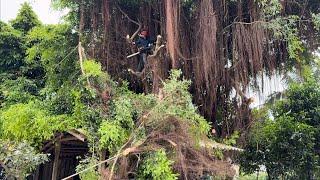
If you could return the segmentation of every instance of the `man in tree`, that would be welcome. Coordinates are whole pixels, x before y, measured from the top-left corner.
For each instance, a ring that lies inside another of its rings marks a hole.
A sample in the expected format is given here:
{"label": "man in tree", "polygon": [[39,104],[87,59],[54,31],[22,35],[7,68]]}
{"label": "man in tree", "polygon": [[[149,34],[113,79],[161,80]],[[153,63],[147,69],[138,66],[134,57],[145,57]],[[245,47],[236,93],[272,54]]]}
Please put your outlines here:
{"label": "man in tree", "polygon": [[148,30],[142,30],[139,35],[139,37],[134,43],[138,48],[140,53],[139,54],[139,60],[138,69],[137,67],[138,72],[142,72],[146,63],[147,63],[147,55],[150,54],[152,47],[152,45],[154,41],[150,40],[149,34]]}

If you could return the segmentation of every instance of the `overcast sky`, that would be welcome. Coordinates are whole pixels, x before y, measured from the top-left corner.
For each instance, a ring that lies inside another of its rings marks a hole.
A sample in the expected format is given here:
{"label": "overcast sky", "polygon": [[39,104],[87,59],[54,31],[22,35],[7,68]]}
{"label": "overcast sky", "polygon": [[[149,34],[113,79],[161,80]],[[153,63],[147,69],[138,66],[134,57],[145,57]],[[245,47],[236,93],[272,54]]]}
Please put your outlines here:
{"label": "overcast sky", "polygon": [[32,5],[33,9],[37,14],[39,18],[43,23],[48,24],[55,24],[59,22],[61,17],[63,13],[58,11],[54,11],[50,6],[50,4],[51,0],[0,0],[0,7],[1,5],[0,12],[0,19],[3,21],[7,22],[10,20],[15,18],[20,7],[23,2],[28,2]]}

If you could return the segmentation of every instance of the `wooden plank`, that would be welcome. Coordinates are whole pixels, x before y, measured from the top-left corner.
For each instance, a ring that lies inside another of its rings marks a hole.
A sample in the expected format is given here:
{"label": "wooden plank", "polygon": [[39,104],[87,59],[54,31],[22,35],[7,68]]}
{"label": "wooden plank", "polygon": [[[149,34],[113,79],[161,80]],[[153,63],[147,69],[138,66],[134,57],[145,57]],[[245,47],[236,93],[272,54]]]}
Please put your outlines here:
{"label": "wooden plank", "polygon": [[59,168],[59,160],[61,148],[61,142],[58,140],[55,144],[55,155],[53,164],[52,173],[52,180],[57,180],[58,176]]}
{"label": "wooden plank", "polygon": [[71,131],[67,131],[68,133],[72,135],[78,139],[83,142],[85,141],[86,137],[81,134],[77,133],[77,131],[73,130],[69,130]]}
{"label": "wooden plank", "polygon": [[64,133],[59,133],[59,134],[55,136],[55,138],[46,143],[43,147],[41,151],[44,152],[50,152],[46,149],[49,148],[50,150],[53,148],[50,148],[54,145],[54,141],[55,142],[62,138],[63,134]]}
{"label": "wooden plank", "polygon": [[34,175],[34,180],[39,180],[40,173],[40,169],[41,165],[39,166],[38,166]]}
{"label": "wooden plank", "polygon": [[127,56],[127,58],[130,58],[140,54],[140,52],[135,52],[137,53],[134,53],[130,55]]}
{"label": "wooden plank", "polygon": [[67,137],[62,139],[61,138],[61,142],[65,142],[78,140],[78,138],[76,137]]}

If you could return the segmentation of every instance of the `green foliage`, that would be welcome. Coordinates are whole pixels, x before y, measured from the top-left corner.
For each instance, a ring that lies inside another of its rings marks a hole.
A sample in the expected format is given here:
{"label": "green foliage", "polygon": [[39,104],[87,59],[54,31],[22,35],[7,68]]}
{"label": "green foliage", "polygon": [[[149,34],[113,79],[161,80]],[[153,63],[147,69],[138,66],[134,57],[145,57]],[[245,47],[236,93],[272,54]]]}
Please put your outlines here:
{"label": "green foliage", "polygon": [[[84,60],[83,66],[85,74],[85,75],[81,77],[86,80],[89,79],[89,81],[95,84],[95,86],[97,89],[91,89],[95,91],[98,89],[98,90],[102,91],[103,90],[108,89],[112,90],[116,88],[115,82],[110,79],[109,75],[105,72],[103,72],[102,68],[101,63],[98,62],[93,60],[86,60],[85,62]],[[83,81],[86,83],[87,83],[87,81]]]}
{"label": "green foliage", "polygon": [[84,69],[85,72],[87,77],[101,77],[106,75],[107,74],[103,72],[101,66],[101,64],[96,62],[93,60],[88,60],[83,63]]}
{"label": "green foliage", "polygon": [[99,129],[100,139],[100,143],[101,147],[107,148],[110,152],[115,153],[118,148],[127,140],[129,134],[128,133],[128,132],[118,124],[115,122],[103,121]]}
{"label": "green foliage", "polygon": [[[80,161],[78,166],[76,167],[76,171],[79,172],[85,169],[97,164],[98,163],[98,159],[95,157],[88,157]],[[100,179],[99,175],[97,171],[97,169],[93,168],[89,169],[91,170],[85,171],[86,172],[80,174],[80,179],[83,180],[98,180]]]}
{"label": "green foliage", "polygon": [[102,123],[99,130],[101,147],[106,147],[109,151],[114,153],[128,138],[134,126],[133,117],[133,113],[134,109],[129,97],[123,96],[118,99],[114,100],[114,104],[113,113],[112,117],[110,119],[103,122]]}
{"label": "green foliage", "polygon": [[[315,28],[319,30],[319,15],[311,12],[318,10],[310,10],[311,15],[308,20],[304,20],[308,17],[300,17],[292,8],[292,13],[290,14],[283,15],[283,9],[284,7],[279,0],[256,0],[260,7],[262,17],[265,22],[263,24],[269,31],[273,33],[275,40],[284,41],[287,43],[287,48],[289,59],[285,67],[287,69],[291,69],[296,63],[303,64],[307,64],[307,62],[303,62],[303,54],[306,50],[307,44],[301,35],[301,29],[307,30],[309,28],[308,25],[302,24],[306,21],[312,21]],[[299,6],[300,1],[295,4]],[[307,2],[312,6],[311,4],[315,2]],[[273,43],[276,41],[272,40],[273,41],[269,43]]]}
{"label": "green foliage", "polygon": [[80,90],[74,90],[71,92],[74,100],[73,101],[74,104],[72,116],[74,120],[75,119],[85,127],[83,128],[87,128],[87,130],[93,133],[93,132],[97,132],[98,129],[103,119],[103,113],[101,108],[94,107],[95,104],[96,106],[99,102],[93,91],[88,91],[87,89],[84,89]]}
{"label": "green foliage", "polygon": [[[80,3],[76,1],[70,0],[52,0],[51,2],[51,6],[55,9],[59,10],[63,10],[67,9],[68,10],[68,14],[63,17],[64,20],[73,26],[77,29],[79,22],[80,17],[79,12]],[[92,1],[90,0],[86,0],[87,2],[89,1],[92,5]],[[81,1],[84,2],[86,1]]]}
{"label": "green foliage", "polygon": [[292,15],[285,18],[279,17],[275,18],[271,20],[267,23],[267,28],[274,34],[275,38],[280,39],[284,39],[288,44],[288,48],[289,58],[293,59],[294,60],[300,60],[299,56],[301,52],[303,52],[304,49],[303,44],[299,36],[298,25],[300,18],[300,17],[293,15]]}
{"label": "green foliage", "polygon": [[240,133],[237,131],[235,131],[231,136],[224,139],[223,142],[224,144],[232,146],[236,145],[236,142],[239,137],[240,137]]}
{"label": "green foliage", "polygon": [[163,149],[158,150],[158,151],[150,153],[145,159],[141,167],[140,168],[139,179],[143,179],[166,180],[173,180],[178,179],[178,174],[176,174],[172,171],[172,167],[171,167],[174,162],[168,159],[166,153]]}
{"label": "green foliage", "polygon": [[15,80],[8,79],[4,80],[5,81],[0,84],[0,90],[2,98],[1,99],[1,106],[4,107],[17,103],[26,103],[31,100],[35,100],[35,95],[37,95],[38,89],[37,85],[34,82],[23,77],[20,77]]}
{"label": "green foliage", "polygon": [[29,66],[34,66],[41,63],[46,74],[46,85],[47,89],[54,92],[56,89],[76,81],[75,80],[80,72],[77,62],[77,35],[73,33],[71,27],[68,25],[61,24],[59,25],[48,25],[34,28],[32,31],[30,31],[27,37],[27,43],[31,45],[27,50],[27,54],[26,61]]}
{"label": "green foliage", "polygon": [[68,0],[52,0],[52,7],[59,10],[63,9],[69,7],[67,8],[74,6],[78,5],[77,4],[76,2]]}
{"label": "green foliage", "polygon": [[312,16],[313,22],[317,30],[320,31],[320,13],[316,14],[313,13]]}
{"label": "green foliage", "polygon": [[[75,87],[63,86],[64,87],[59,89],[55,92],[50,93],[51,90],[47,90],[43,89],[42,92],[44,93],[41,95],[45,96],[44,105],[46,110],[47,109],[50,113],[51,114],[59,115],[66,114],[71,115],[73,114],[76,102],[75,103],[76,99],[72,92],[77,91],[73,88]],[[50,92],[48,93],[47,91],[48,91]]]}
{"label": "green foliage", "polygon": [[[72,107],[72,103],[69,97],[68,105],[60,104],[53,109],[47,108],[54,106],[54,100],[60,99],[56,95],[57,90],[52,87],[59,87],[66,82],[70,83],[66,79],[56,78],[55,74],[60,75],[59,69],[52,68],[58,64],[53,60],[59,60],[65,57],[71,48],[72,38],[77,36],[71,33],[71,28],[65,25],[49,26],[40,27],[40,23],[29,4],[25,3],[22,6],[16,19],[11,22],[12,27],[0,21],[0,57],[1,61],[0,66],[0,79],[1,111],[0,120],[1,132],[0,134],[1,138],[13,140],[18,142],[27,141],[33,145],[38,145],[44,140],[50,139],[56,131],[77,127],[78,123],[75,123],[70,115]],[[71,72],[76,70],[74,61],[68,60],[69,63],[63,62],[59,64],[66,71]],[[43,90],[45,79],[45,73],[47,76],[47,87]],[[68,96],[61,97],[63,93],[59,93],[61,99],[67,99]],[[66,74],[60,73],[64,76],[68,76]],[[44,103],[39,103],[44,99]],[[64,114],[69,112],[69,115]]]}
{"label": "green foliage", "polygon": [[45,154],[39,154],[33,147],[28,144],[24,142],[18,143],[7,141],[0,140],[0,164],[5,170],[5,174],[7,178],[13,177],[19,179],[24,179],[39,165],[47,161],[48,161],[48,156]]}
{"label": "green foliage", "polygon": [[127,99],[124,97],[125,98],[117,99],[114,103],[114,107],[115,105],[114,111],[115,113],[114,120],[118,123],[123,126],[126,126],[127,129],[132,129],[134,125],[133,120],[133,106],[129,99]]}
{"label": "green foliage", "polygon": [[1,22],[0,25],[0,73],[15,71],[19,70],[20,66],[22,66],[25,52],[25,48],[24,46],[22,33],[18,31],[13,29],[13,28],[6,24]]}
{"label": "green foliage", "polygon": [[1,84],[0,89],[1,100],[0,98],[1,107],[5,108],[16,103],[27,103],[31,100],[35,100],[39,93],[40,88],[43,87],[43,80],[41,79],[43,74],[38,64],[36,68],[28,66],[25,61],[26,49],[30,46],[26,42],[26,36],[27,32],[36,26],[40,25],[39,21],[29,5],[26,3],[22,5],[22,6],[16,19],[11,22],[12,28],[11,26],[1,22],[0,25],[0,75],[1,73],[0,80]]}
{"label": "green foliage", "polygon": [[318,153],[319,147],[320,103],[320,85],[311,79],[301,84],[295,83],[290,86],[286,94],[288,98],[278,102],[276,106],[272,109],[274,120],[270,120],[267,116],[261,115],[257,117],[263,117],[255,125],[249,136],[248,143],[245,149],[246,150],[242,158],[242,167],[245,172],[250,174],[259,169],[259,166],[264,165],[267,169],[269,177],[273,178],[298,179],[305,179],[312,178],[319,170],[319,155]]}
{"label": "green foliage", "polygon": [[32,10],[30,6],[26,2],[22,6],[16,19],[12,21],[11,26],[1,22],[0,25],[0,57],[1,61],[0,66],[0,73],[6,73],[10,74],[10,73],[14,75],[14,77],[21,76],[25,76],[29,78],[34,79],[43,75],[41,67],[39,64],[35,64],[34,67],[28,66],[25,61],[26,49],[33,45],[26,42],[26,36],[29,31],[35,27],[41,24]]}
{"label": "green foliage", "polygon": [[[192,103],[192,99],[188,89],[191,81],[182,80],[181,82],[178,78],[182,75],[180,71],[173,71],[171,74],[170,79],[164,83],[163,92],[164,96],[162,100],[158,100],[152,95],[144,95],[142,94],[138,95],[131,92],[124,86],[117,88],[115,96],[111,103],[111,115],[103,121],[99,129],[100,141],[101,148],[107,148],[109,151],[114,152],[127,140],[131,132],[136,128],[134,122],[137,122],[145,113],[149,113],[147,125],[149,127],[156,127],[158,122],[170,117],[175,117],[184,121],[190,125],[190,129],[191,137],[193,137],[197,140],[201,139],[201,137],[206,136],[210,129],[210,126],[205,119],[198,114],[196,108]],[[144,134],[144,132],[140,132],[140,134]],[[137,137],[138,139],[144,137]]]}
{"label": "green foliage", "polygon": [[312,126],[316,126],[320,125],[320,116],[319,112],[320,104],[320,87],[318,83],[311,79],[310,79],[302,84],[296,83],[291,84],[287,92],[287,99],[278,103],[278,104],[273,110],[273,114],[277,117],[287,115],[293,117],[299,122],[305,123]]}
{"label": "green foliage", "polygon": [[279,1],[277,0],[254,0],[259,4],[261,11],[262,9],[262,15],[265,19],[269,19],[276,16],[280,14],[281,10],[281,5]]}
{"label": "green foliage", "polygon": [[251,144],[247,147],[245,159],[242,163],[245,172],[252,173],[259,169],[259,165],[265,165],[271,177],[276,178],[282,176],[282,177],[291,178],[305,177],[310,167],[311,159],[316,157],[313,155],[314,139],[314,129],[312,127],[302,123],[295,123],[292,117],[280,117],[275,122],[271,121],[267,122],[261,127],[257,126],[250,141]]}
{"label": "green foliage", "polygon": [[[88,113],[88,108],[83,108],[87,110],[77,114],[77,107],[88,107],[85,100],[90,98],[83,99],[87,92],[80,88],[77,80],[80,73],[77,62],[77,34],[72,32],[72,28],[68,25],[54,25],[38,26],[41,24],[29,5],[25,3],[22,6],[16,19],[10,22],[15,29],[1,22],[0,41],[0,45],[4,47],[0,51],[1,62],[7,63],[0,65],[4,72],[1,77],[1,104],[3,108],[1,114],[0,124],[4,130],[1,133],[4,138],[20,141],[25,140],[34,145],[37,145],[43,141],[49,139],[57,131],[62,131],[78,127],[91,117],[93,113]],[[79,100],[73,94],[74,91],[80,92],[81,96]],[[76,118],[86,113],[85,120]]]}
{"label": "green foliage", "polygon": [[156,106],[154,118],[161,120],[162,118],[166,118],[171,116],[179,118],[185,121],[190,124],[190,132],[194,138],[199,140],[203,135],[207,135],[210,129],[210,125],[202,116],[197,113],[197,108],[193,104],[191,95],[188,91],[189,86],[191,82],[186,80],[179,80],[181,74],[181,70],[173,70],[170,75],[169,80],[163,83],[163,91],[164,97]]}
{"label": "green foliage", "polygon": [[36,26],[38,26],[41,24],[37,16],[34,11],[33,11],[31,6],[27,3],[23,3],[20,9],[16,18],[12,21],[11,22],[13,28],[20,31],[24,33],[26,33]]}
{"label": "green foliage", "polygon": [[3,130],[1,139],[8,139],[19,142],[26,141],[34,145],[38,145],[44,141],[49,139],[53,136],[55,132],[65,130],[71,128],[76,127],[76,123],[71,119],[64,115],[58,116],[51,116],[46,110],[41,108],[41,104],[37,102],[30,102],[26,104],[16,104],[11,106],[7,109],[2,112],[0,117],[0,121],[2,125],[2,130]]}

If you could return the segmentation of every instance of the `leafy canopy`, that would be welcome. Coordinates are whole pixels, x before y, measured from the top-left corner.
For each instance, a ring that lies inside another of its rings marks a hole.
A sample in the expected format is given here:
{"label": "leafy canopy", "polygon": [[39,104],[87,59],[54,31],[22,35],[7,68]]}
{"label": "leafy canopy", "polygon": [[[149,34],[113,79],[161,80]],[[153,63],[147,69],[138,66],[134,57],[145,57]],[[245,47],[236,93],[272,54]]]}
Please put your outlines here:
{"label": "leafy canopy", "polygon": [[19,70],[20,66],[22,66],[25,53],[25,47],[24,45],[22,33],[19,31],[14,29],[8,25],[2,22],[0,22],[0,73],[16,71]]}
{"label": "leafy canopy", "polygon": [[17,17],[13,20],[12,19],[11,24],[13,28],[22,32],[25,33],[29,32],[30,30],[36,26],[39,26],[41,23],[38,18],[36,14],[32,9],[32,8],[27,2],[23,3],[18,13]]}
{"label": "leafy canopy", "polygon": [[[295,83],[291,84],[286,94],[287,98],[278,102],[275,107],[271,109],[274,120],[270,119],[267,115],[260,115],[261,121],[256,123],[249,136],[248,142],[246,146],[246,150],[242,157],[242,167],[245,172],[250,174],[259,169],[260,165],[264,165],[267,169],[268,174],[270,178],[301,179],[313,178],[319,171],[319,157],[320,123],[320,87],[318,83],[311,78],[302,83]],[[263,112],[268,114],[268,111]]]}
{"label": "leafy canopy", "polygon": [[36,101],[31,101],[25,104],[16,104],[11,106],[0,114],[0,120],[2,123],[2,138],[7,139],[18,142],[26,141],[34,145],[39,145],[45,140],[49,140],[53,136],[55,132],[67,130],[75,125],[68,117],[63,115],[57,116],[53,116],[49,114],[46,110],[42,108],[40,103]]}

